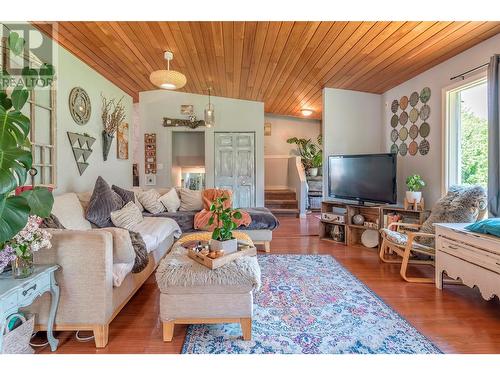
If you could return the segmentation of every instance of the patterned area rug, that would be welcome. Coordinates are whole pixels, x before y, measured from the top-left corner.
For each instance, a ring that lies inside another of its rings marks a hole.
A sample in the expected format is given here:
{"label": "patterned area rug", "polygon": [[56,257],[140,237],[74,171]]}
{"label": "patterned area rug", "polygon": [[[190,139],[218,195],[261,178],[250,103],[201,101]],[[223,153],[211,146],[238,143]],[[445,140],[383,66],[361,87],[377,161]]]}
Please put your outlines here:
{"label": "patterned area rug", "polygon": [[191,325],[188,330],[182,353],[213,354],[228,354],[235,353],[250,354],[273,353],[309,354],[374,353],[394,354],[399,353],[441,353],[439,349],[398,314],[388,306],[366,286],[336,261],[333,257],[326,255],[259,255],[259,260],[262,270],[262,289],[255,295],[252,341],[242,341],[240,326],[236,324],[202,325]]}

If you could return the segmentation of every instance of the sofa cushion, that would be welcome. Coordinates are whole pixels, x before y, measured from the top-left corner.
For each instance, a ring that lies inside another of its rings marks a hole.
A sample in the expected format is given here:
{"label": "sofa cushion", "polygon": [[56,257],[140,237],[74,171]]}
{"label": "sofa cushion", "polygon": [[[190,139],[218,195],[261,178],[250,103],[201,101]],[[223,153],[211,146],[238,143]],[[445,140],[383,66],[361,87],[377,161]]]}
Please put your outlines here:
{"label": "sofa cushion", "polygon": [[115,185],[112,185],[112,190],[118,194],[122,199],[125,205],[126,204],[130,202],[134,202],[135,204],[135,195],[133,191],[127,190],[119,187]]}
{"label": "sofa cushion", "polygon": [[86,213],[86,218],[92,223],[101,228],[106,227],[112,227],[113,225],[111,218],[111,212],[119,209],[123,207],[123,199],[115,192],[114,192],[103,178],[99,176],[95,184],[94,190]]}
{"label": "sofa cushion", "polygon": [[181,201],[177,193],[176,189],[173,188],[159,198],[159,201],[164,205],[168,212],[175,212],[179,209],[181,202]]}
{"label": "sofa cushion", "polygon": [[153,189],[138,193],[138,198],[144,209],[153,214],[157,214],[166,210],[162,203],[159,202],[160,194],[156,190]]}
{"label": "sofa cushion", "polygon": [[54,202],[52,212],[59,220],[62,225],[67,229],[80,230],[87,230],[91,229],[91,223],[85,219],[83,208],[77,196],[75,193],[66,193],[54,197]]}
{"label": "sofa cushion", "polygon": [[139,223],[144,219],[141,212],[134,202],[130,201],[124,207],[119,210],[111,212],[111,219],[113,223],[116,227],[123,228],[129,230],[131,230],[133,226]]}
{"label": "sofa cushion", "polygon": [[132,231],[140,233],[146,245],[147,251],[150,252],[154,251],[166,238],[172,234],[177,238],[181,236],[181,231],[178,225],[174,220],[167,218],[145,217],[143,221],[133,226]]}
{"label": "sofa cushion", "polygon": [[132,270],[134,265],[134,261],[127,263],[117,263],[113,264],[112,270],[113,278],[113,286],[116,287],[120,287],[123,281]]}
{"label": "sofa cushion", "polygon": [[202,191],[196,190],[192,190],[184,188],[179,189],[180,197],[181,201],[179,211],[201,211],[203,208]]}
{"label": "sofa cushion", "polygon": [[90,191],[86,191],[88,192],[84,192],[76,193],[77,196],[83,209],[83,212],[86,213],[90,200],[92,196],[92,192]]}
{"label": "sofa cushion", "polygon": [[104,231],[112,234],[113,242],[112,240],[113,248],[113,263],[125,263],[134,262],[136,256],[135,251],[133,247],[130,235],[128,230],[120,228],[114,227],[106,227],[108,228],[103,228],[93,229],[96,231]]}

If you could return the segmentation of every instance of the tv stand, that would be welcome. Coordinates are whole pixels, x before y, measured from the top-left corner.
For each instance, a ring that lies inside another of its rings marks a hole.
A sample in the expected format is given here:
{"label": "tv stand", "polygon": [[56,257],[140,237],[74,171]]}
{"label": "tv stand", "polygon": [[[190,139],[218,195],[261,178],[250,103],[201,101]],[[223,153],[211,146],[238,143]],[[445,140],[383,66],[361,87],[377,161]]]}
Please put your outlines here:
{"label": "tv stand", "polygon": [[[365,204],[368,202],[360,202],[337,200],[322,201],[321,208],[322,216],[319,227],[319,235],[321,240],[325,240],[352,246],[364,246],[361,242],[361,237],[364,231],[369,230],[379,230],[383,224],[381,219],[381,208],[387,205],[381,204]],[[328,220],[323,217],[323,213],[333,214],[333,211],[340,212],[339,215],[342,216],[341,212],[343,212],[343,219],[339,221],[337,220]],[[363,216],[365,220],[363,224],[354,224],[353,217],[359,214]],[[344,233],[343,238],[333,238],[332,233],[336,225],[338,230]],[[379,244],[380,242],[380,234],[379,236]]]}

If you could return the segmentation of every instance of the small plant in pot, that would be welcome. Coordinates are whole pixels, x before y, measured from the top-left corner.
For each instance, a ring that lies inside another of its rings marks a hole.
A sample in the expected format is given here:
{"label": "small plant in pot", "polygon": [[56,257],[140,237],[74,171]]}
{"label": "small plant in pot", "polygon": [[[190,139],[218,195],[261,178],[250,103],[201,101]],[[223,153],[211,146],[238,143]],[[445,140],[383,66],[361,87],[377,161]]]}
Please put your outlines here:
{"label": "small plant in pot", "polygon": [[412,203],[419,204],[422,198],[422,194],[421,190],[425,185],[425,183],[421,176],[416,174],[410,176],[406,178],[406,183],[408,190],[406,193],[406,199],[408,203]]}
{"label": "small plant in pot", "polygon": [[233,238],[232,231],[237,228],[237,224],[234,219],[238,220],[242,218],[242,213],[238,210],[234,210],[225,203],[229,198],[225,196],[216,198],[209,208],[212,213],[212,215],[209,220],[208,224],[212,225],[216,222],[216,227],[213,231],[211,240],[210,241],[210,251],[216,251],[223,250],[226,254],[238,251],[237,250],[237,239]]}

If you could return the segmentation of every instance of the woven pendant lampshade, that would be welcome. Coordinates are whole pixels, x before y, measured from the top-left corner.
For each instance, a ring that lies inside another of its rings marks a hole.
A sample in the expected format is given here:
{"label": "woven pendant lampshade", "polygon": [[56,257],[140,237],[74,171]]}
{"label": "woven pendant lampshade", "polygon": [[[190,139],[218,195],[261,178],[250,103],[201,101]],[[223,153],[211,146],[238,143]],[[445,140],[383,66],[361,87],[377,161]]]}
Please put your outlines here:
{"label": "woven pendant lampshade", "polygon": [[187,80],[184,74],[170,69],[170,61],[173,60],[173,52],[167,51],[164,56],[167,61],[167,70],[159,70],[155,71],[150,74],[150,81],[156,86],[162,89],[173,90],[179,89],[186,85]]}
{"label": "woven pendant lampshade", "polygon": [[205,125],[207,128],[211,128],[215,126],[215,110],[213,105],[210,100],[211,96],[211,88],[208,89],[209,102],[204,111],[204,115]]}

